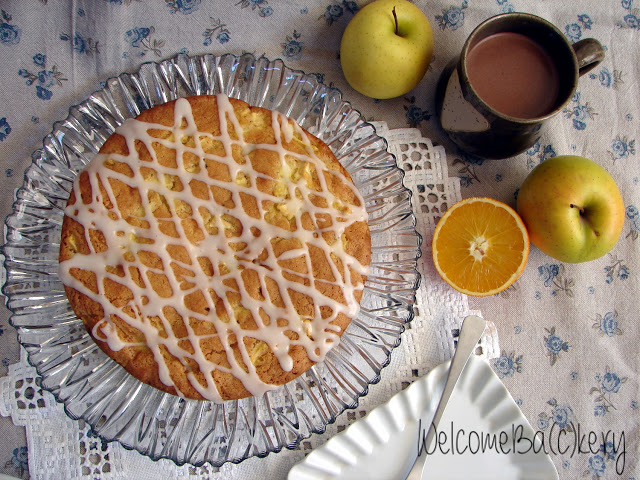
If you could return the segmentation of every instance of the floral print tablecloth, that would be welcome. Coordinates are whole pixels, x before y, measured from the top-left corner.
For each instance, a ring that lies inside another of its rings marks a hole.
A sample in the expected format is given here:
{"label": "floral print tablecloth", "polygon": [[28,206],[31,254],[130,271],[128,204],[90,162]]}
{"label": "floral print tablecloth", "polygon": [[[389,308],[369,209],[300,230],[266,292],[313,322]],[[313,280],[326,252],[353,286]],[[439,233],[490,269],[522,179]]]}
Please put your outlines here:
{"label": "floral print tablecloth", "polygon": [[[625,201],[626,223],[616,248],[597,261],[575,265],[560,263],[532,248],[525,274],[507,291],[490,298],[469,300],[470,305],[496,324],[500,341],[500,355],[491,364],[541,438],[548,442],[560,433],[582,441],[582,447],[552,454],[560,479],[640,479],[639,347],[640,343],[640,155],[637,142],[640,137],[640,0],[585,0],[581,2],[521,0],[415,0],[433,24],[436,56],[418,88],[398,99],[379,101],[363,97],[347,85],[340,71],[339,48],[341,35],[348,22],[367,1],[339,0],[79,0],[67,3],[54,0],[4,0],[0,2],[0,171],[3,185],[0,206],[3,219],[11,210],[13,191],[22,184],[22,174],[54,122],[66,117],[68,108],[90,95],[109,77],[136,70],[140,63],[165,59],[180,53],[251,53],[284,60],[287,65],[313,75],[326,84],[336,87],[370,121],[385,121],[390,128],[412,127],[446,149],[450,176],[459,177],[462,196],[487,195],[514,205],[520,184],[535,165],[555,155],[574,154],[586,156],[606,167],[618,182]],[[487,161],[458,151],[440,131],[434,112],[434,87],[445,64],[458,53],[469,32],[485,18],[510,10],[534,13],[554,22],[572,43],[586,37],[597,37],[607,50],[604,62],[581,78],[577,93],[553,123],[553,128],[525,153],[506,161]],[[0,473],[28,477],[28,449],[24,431],[14,426],[9,418],[0,418]],[[9,311],[0,312],[0,375],[6,374],[9,365],[18,361],[19,351],[15,332],[8,322]],[[423,260],[429,262],[430,238],[425,238]],[[435,277],[422,279],[427,283],[440,281]]]}

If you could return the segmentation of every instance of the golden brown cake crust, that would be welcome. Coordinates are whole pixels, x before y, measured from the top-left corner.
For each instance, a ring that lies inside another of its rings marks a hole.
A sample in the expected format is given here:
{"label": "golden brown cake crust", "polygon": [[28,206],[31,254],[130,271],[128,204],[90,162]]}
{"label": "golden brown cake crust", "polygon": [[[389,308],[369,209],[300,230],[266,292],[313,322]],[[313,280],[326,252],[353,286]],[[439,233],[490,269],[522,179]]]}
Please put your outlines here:
{"label": "golden brown cake crust", "polygon": [[294,379],[323,358],[327,350],[336,343],[357,310],[371,254],[371,242],[363,202],[349,176],[326,144],[277,113],[222,96],[195,96],[147,109],[134,121],[129,121],[108,138],[94,161],[79,175],[70,196],[62,228],[60,270],[70,304],[100,348],[139,380],[167,392],[194,399],[227,400],[258,394]]}

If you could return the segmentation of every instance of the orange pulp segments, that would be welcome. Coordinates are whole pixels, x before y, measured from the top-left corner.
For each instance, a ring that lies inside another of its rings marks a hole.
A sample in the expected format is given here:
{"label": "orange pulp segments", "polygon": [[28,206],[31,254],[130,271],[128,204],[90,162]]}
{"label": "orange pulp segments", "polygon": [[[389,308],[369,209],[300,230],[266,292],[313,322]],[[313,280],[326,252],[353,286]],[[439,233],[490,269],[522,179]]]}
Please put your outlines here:
{"label": "orange pulp segments", "polygon": [[458,202],[448,209],[438,223],[435,230],[432,245],[433,258],[436,269],[445,281],[458,291],[472,296],[488,296],[498,293],[511,285],[521,274],[526,264],[529,250],[529,240],[525,225],[515,210],[503,203],[489,198],[473,197]]}

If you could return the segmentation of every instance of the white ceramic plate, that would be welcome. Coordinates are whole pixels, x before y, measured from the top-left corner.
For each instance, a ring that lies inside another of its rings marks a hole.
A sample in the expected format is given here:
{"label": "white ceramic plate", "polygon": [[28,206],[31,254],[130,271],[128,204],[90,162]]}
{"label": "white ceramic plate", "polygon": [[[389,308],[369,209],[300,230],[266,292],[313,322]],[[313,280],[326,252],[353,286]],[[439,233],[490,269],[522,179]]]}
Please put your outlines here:
{"label": "white ceramic plate", "polygon": [[[534,442],[534,431],[502,383],[485,360],[473,356],[466,367],[442,417],[437,436],[441,440],[428,449],[433,452],[428,461],[423,479],[485,479],[557,480],[558,475],[550,457]],[[415,459],[419,448],[420,426],[423,431],[430,422],[444,386],[449,362],[439,366],[360,420],[312,452],[289,472],[288,480],[347,480],[404,479]]]}

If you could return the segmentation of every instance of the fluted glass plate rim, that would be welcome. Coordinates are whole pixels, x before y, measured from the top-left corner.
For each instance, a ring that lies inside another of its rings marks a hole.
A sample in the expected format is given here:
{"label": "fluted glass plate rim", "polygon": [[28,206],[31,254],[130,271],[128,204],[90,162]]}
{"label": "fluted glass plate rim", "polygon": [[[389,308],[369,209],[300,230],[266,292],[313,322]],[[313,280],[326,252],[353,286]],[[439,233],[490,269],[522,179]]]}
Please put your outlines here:
{"label": "fluted glass plate rim", "polygon": [[[286,448],[294,448],[313,433],[322,433],[344,410],[356,408],[359,400],[380,378],[380,371],[389,363],[392,350],[398,346],[404,327],[413,317],[413,304],[420,279],[417,269],[421,241],[411,207],[411,193],[403,184],[404,173],[387,150],[386,140],[344,99],[338,89],[324,85],[317,76],[287,67],[281,59],[272,60],[251,55],[179,55],[162,61],[144,63],[134,73],[123,73],[105,80],[104,87],[70,109],[67,119],[55,123],[29,167],[6,225],[7,239],[3,249],[7,279],[3,288],[20,343],[27,349],[29,361],[43,378],[43,388],[51,392],[70,418],[87,422],[97,436],[155,459],[168,458],[181,465],[238,463],[253,456],[263,457]],[[219,405],[181,399],[141,384],[100,351],[87,334],[79,329],[61,288],[53,260],[56,235],[59,242],[60,214],[71,179],[119,123],[147,108],[185,95],[221,92],[256,105],[281,111],[327,142],[354,179],[367,203],[374,245],[371,279],[367,283],[360,315],[352,323],[327,361],[315,366],[302,377],[258,399],[247,399]],[[111,383],[123,382],[106,393],[119,410],[109,411],[102,399],[91,401]],[[158,419],[149,419],[144,409],[155,406]],[[49,326],[40,318],[43,311],[52,315]],[[209,431],[200,423],[213,422]]]}

